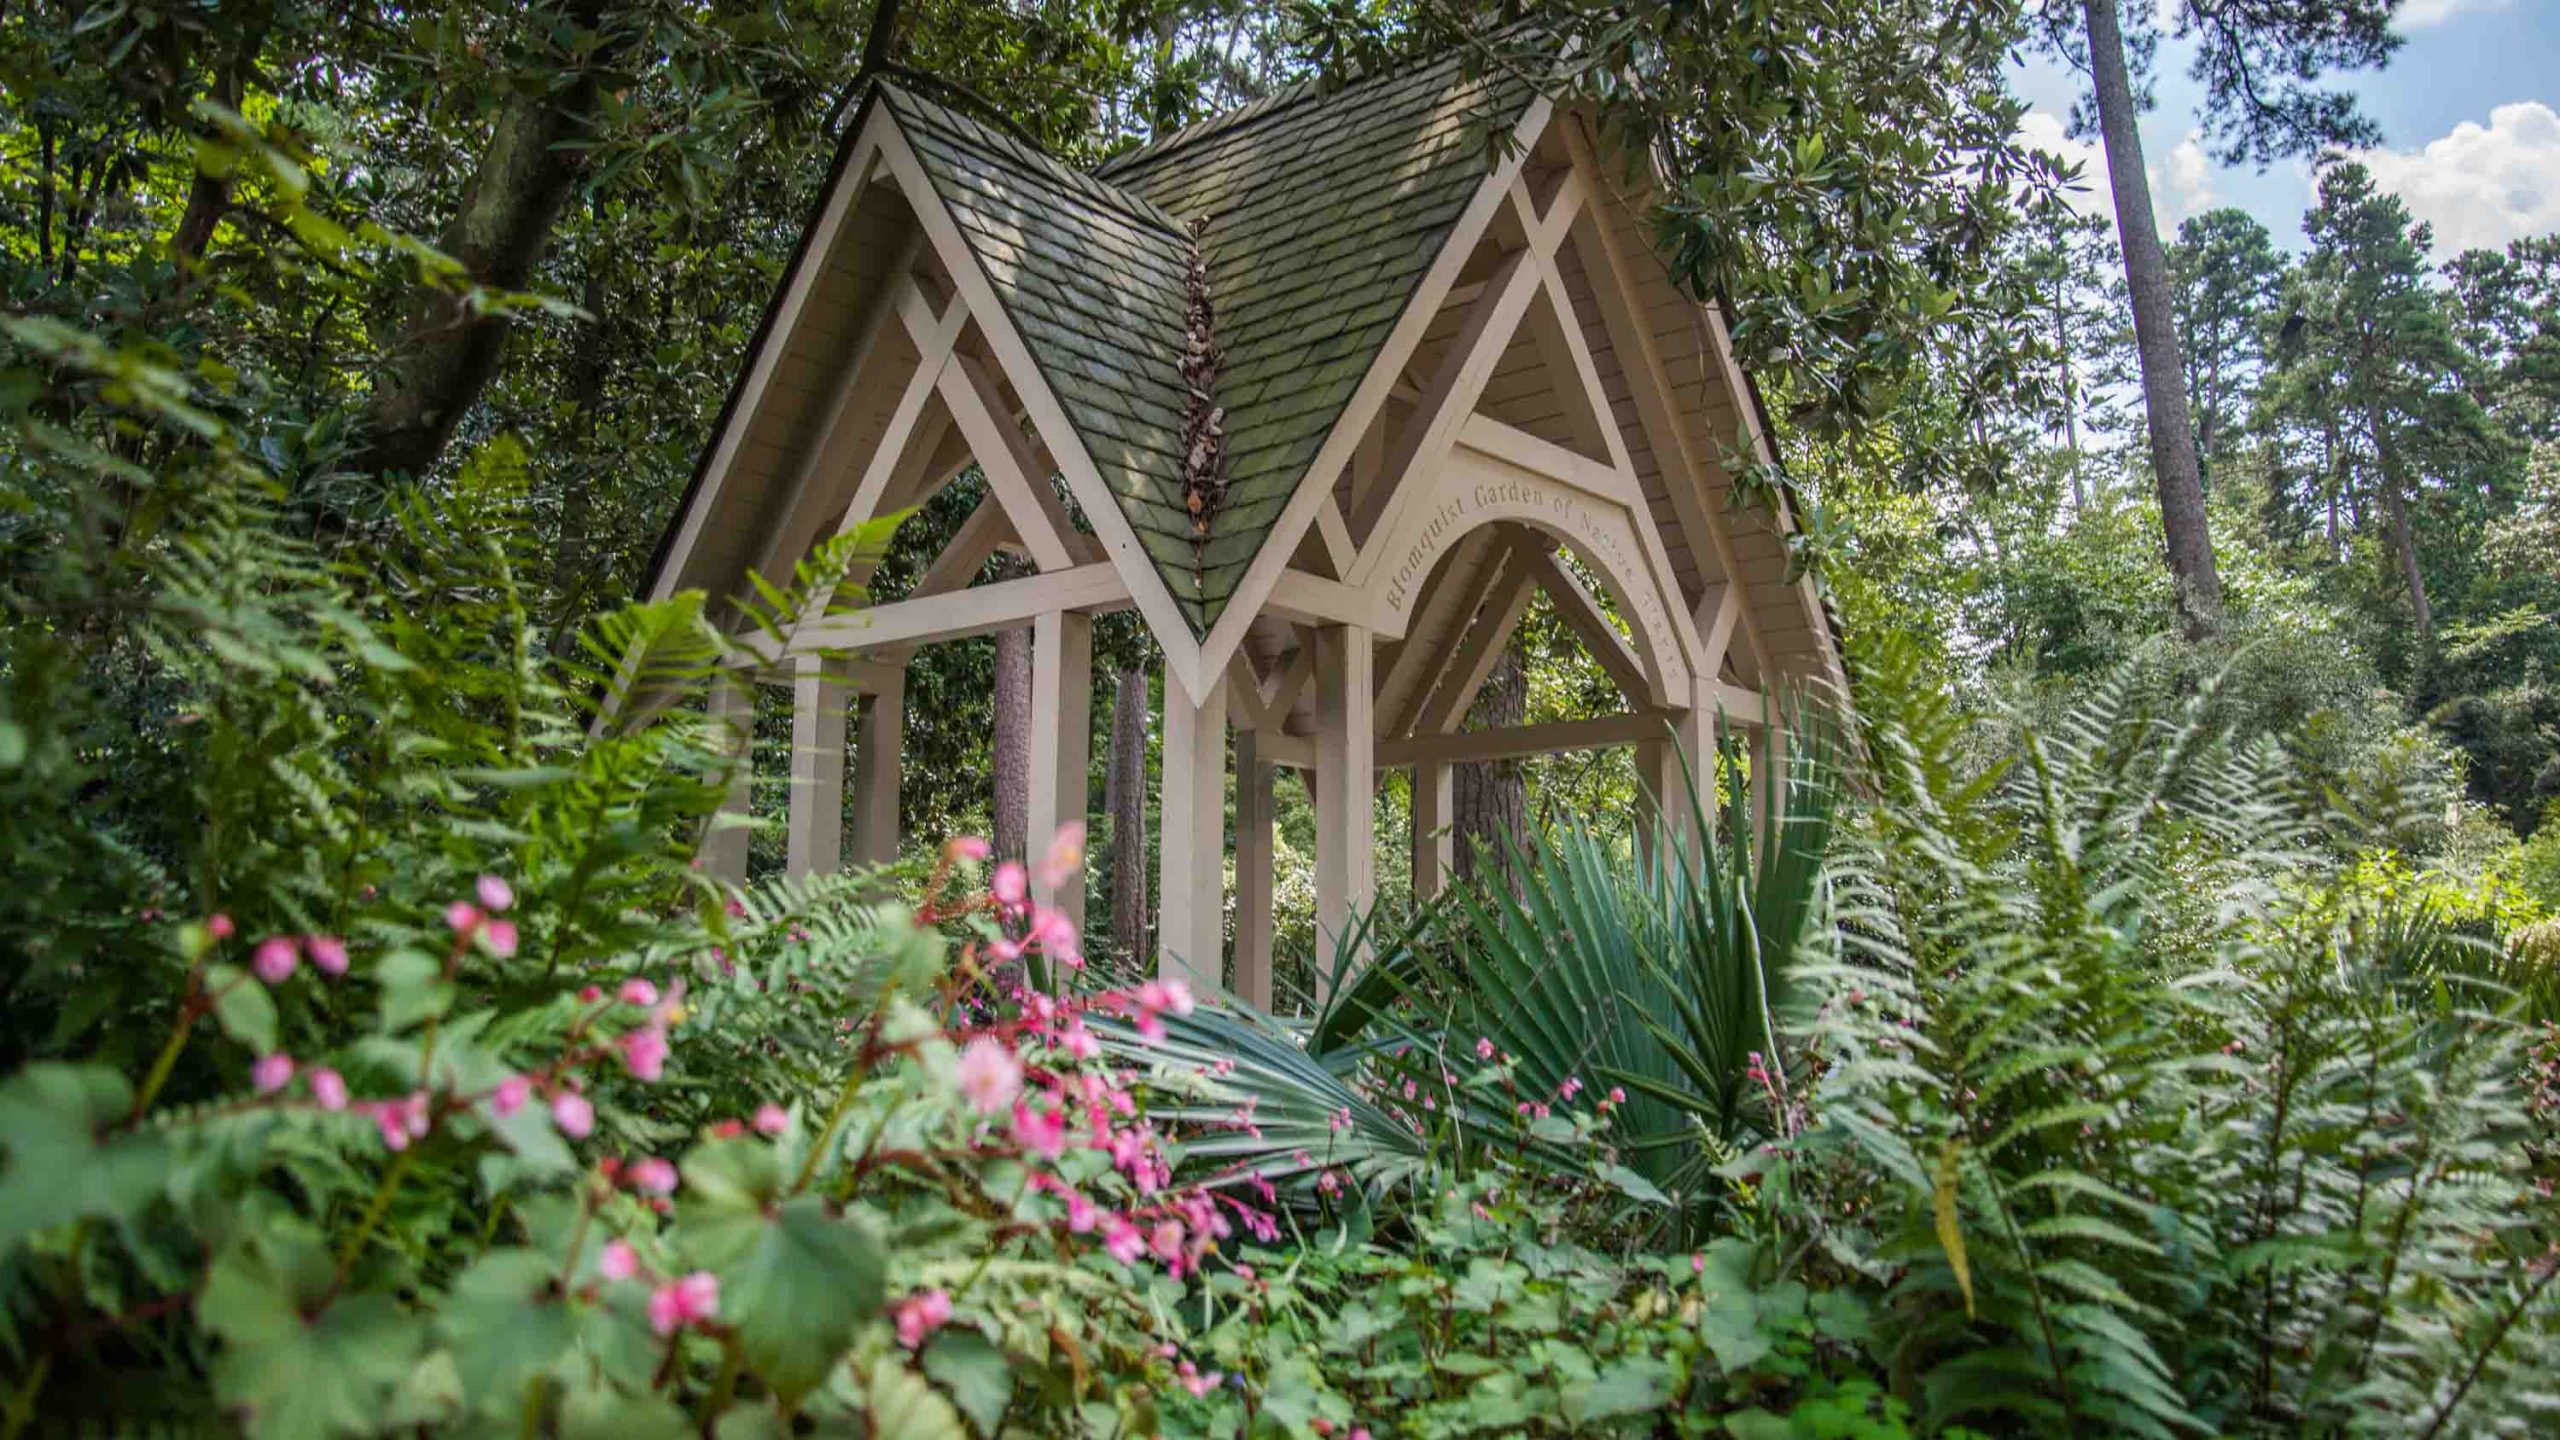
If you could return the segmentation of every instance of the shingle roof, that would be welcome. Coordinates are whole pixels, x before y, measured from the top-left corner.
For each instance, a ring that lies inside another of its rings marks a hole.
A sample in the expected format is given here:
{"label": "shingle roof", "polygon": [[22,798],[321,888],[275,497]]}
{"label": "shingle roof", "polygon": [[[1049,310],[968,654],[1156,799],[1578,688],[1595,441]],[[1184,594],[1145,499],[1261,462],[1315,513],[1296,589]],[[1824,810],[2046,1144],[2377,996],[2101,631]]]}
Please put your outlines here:
{"label": "shingle roof", "polygon": [[[1489,166],[1488,134],[1515,122],[1533,96],[1523,83],[1467,78],[1454,58],[1327,92],[1308,84],[1189,128],[1083,174],[945,108],[892,88],[883,94],[1024,341],[1188,621],[1201,635],[1214,623]],[[1225,410],[1225,490],[1204,543],[1196,543],[1183,491],[1179,444],[1186,393],[1179,377],[1189,225],[1197,220],[1223,362],[1212,399]]]}

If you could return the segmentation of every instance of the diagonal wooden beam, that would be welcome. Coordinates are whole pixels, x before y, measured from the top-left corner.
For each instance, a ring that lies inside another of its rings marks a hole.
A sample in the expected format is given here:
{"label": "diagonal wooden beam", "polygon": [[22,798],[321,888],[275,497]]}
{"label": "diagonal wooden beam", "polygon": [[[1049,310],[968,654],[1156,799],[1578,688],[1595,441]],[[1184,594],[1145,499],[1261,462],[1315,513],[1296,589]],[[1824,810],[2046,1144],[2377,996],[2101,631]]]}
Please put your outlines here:
{"label": "diagonal wooden beam", "polygon": [[992,495],[981,499],[939,554],[908,593],[907,599],[922,599],[967,588],[994,553],[1015,534],[1009,517]]}
{"label": "diagonal wooden beam", "polygon": [[1470,303],[1460,329],[1448,347],[1412,417],[1403,428],[1375,486],[1351,518],[1351,529],[1364,548],[1347,578],[1355,585],[1364,585],[1377,568],[1394,527],[1391,521],[1406,499],[1433,470],[1475,405],[1535,292],[1536,271],[1525,252],[1514,252],[1500,260],[1483,293]]}
{"label": "diagonal wooden beam", "polygon": [[987,479],[991,495],[999,500],[1034,562],[1044,572],[1062,571],[1076,564],[1070,548],[1073,527],[1048,480],[1036,449],[1004,405],[995,379],[976,357],[956,353],[942,376],[940,393]]}
{"label": "diagonal wooden beam", "polygon": [[1538,584],[1547,592],[1558,614],[1632,705],[1660,701],[1641,661],[1603,611],[1597,600],[1553,551],[1532,551],[1525,559],[1534,572]]}
{"label": "diagonal wooden beam", "polygon": [[[1126,606],[1132,598],[1116,567],[1104,561],[916,600],[902,600],[848,613],[809,618],[790,636],[787,653],[873,651],[948,641],[1024,625],[1042,613],[1063,610],[1095,611]],[[760,656],[767,664],[781,657]]]}
{"label": "diagonal wooden beam", "polygon": [[1511,541],[1512,552],[1469,626],[1455,656],[1430,695],[1419,698],[1410,724],[1399,726],[1398,733],[1422,734],[1449,731],[1461,724],[1537,590],[1537,575],[1521,550],[1542,550],[1553,542],[1541,532],[1524,530]]}

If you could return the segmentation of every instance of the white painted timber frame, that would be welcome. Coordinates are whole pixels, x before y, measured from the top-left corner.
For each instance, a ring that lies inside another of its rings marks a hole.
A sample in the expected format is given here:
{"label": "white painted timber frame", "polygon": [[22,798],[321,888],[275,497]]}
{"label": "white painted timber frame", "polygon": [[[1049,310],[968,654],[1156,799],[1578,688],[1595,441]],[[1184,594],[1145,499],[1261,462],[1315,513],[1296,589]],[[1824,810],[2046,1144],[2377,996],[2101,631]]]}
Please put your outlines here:
{"label": "white painted timber frame", "polygon": [[[806,874],[896,857],[906,662],[919,646],[1027,629],[1033,649],[1029,828],[1034,848],[1086,820],[1091,759],[1094,615],[1134,608],[1163,651],[1157,967],[1272,1003],[1273,784],[1281,768],[1304,772],[1316,807],[1317,986],[1375,905],[1376,790],[1385,771],[1410,770],[1415,892],[1435,893],[1452,870],[1453,766],[1581,749],[1633,746],[1641,782],[1675,828],[1693,812],[1685,786],[1711,784],[1720,734],[1736,731],[1764,774],[1785,755],[1773,686],[1789,677],[1836,678],[1837,659],[1782,665],[1765,630],[1771,566],[1737,529],[1694,407],[1711,392],[1742,408],[1747,392],[1719,315],[1703,306],[1685,323],[1635,281],[1652,257],[1626,244],[1628,199],[1610,183],[1587,119],[1534,101],[1467,205],[1221,614],[1204,637],[1191,631],[887,107],[873,106],[776,307],[659,573],[659,594],[682,577],[777,376],[775,367],[866,192],[906,218],[878,289],[816,389],[803,443],[769,481],[748,566],[778,583],[817,542],[920,504],[973,459],[988,491],[903,597],[850,608],[821,592],[774,631],[743,636],[713,701],[742,756],[755,684],[788,685],[794,698],[787,869]],[[1523,615],[1541,595],[1625,697],[1622,714],[1467,731],[1469,708]],[[744,764],[704,861],[719,879],[746,874]],[[1526,414],[1487,399],[1499,375],[1515,397],[1532,361],[1542,403]],[[1073,876],[1037,897],[1081,920],[1085,886]],[[1000,550],[1027,557],[1033,573],[977,582]],[[1230,971],[1225,862],[1233,854],[1237,887]],[[1788,601],[1821,616],[1808,582],[1789,581]],[[1778,610],[1777,634],[1803,628]]]}

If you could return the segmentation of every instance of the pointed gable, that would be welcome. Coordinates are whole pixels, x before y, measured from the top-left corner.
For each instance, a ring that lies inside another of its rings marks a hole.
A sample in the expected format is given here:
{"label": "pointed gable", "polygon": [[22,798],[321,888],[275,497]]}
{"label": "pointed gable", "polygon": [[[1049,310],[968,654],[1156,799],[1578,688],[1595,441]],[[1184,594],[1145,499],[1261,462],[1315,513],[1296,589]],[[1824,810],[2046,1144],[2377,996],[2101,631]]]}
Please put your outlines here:
{"label": "pointed gable", "polygon": [[[950,110],[889,86],[882,95],[1109,489],[1196,636],[1213,625],[1464,208],[1489,173],[1489,134],[1516,121],[1532,95],[1520,82],[1468,80],[1453,59],[1328,93],[1311,84],[1179,133],[1085,175]],[[1204,542],[1196,537],[1183,493],[1180,438],[1188,396],[1179,374],[1189,233],[1197,220],[1224,364],[1209,402],[1224,411],[1225,489]]]}

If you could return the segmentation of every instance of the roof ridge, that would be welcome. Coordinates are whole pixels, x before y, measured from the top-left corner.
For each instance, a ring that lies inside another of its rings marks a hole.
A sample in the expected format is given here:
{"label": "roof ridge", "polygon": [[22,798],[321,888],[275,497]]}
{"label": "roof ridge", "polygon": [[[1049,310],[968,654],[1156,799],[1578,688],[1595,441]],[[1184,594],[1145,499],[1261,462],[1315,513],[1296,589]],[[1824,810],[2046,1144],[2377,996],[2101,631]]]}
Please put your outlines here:
{"label": "roof ridge", "polygon": [[1095,174],[1080,170],[1037,148],[914,91],[884,80],[879,82],[880,91],[894,105],[905,104],[926,112],[931,121],[997,156],[1030,167],[1094,201],[1116,209],[1135,223],[1160,229],[1177,241],[1187,237],[1179,221],[1159,206]]}
{"label": "roof ridge", "polygon": [[1242,129],[1313,100],[1330,100],[1366,87],[1409,78],[1460,58],[1461,51],[1452,48],[1433,55],[1415,57],[1372,71],[1355,68],[1330,87],[1322,75],[1308,76],[1238,108],[1202,119],[1103,161],[1091,172],[1097,177],[1108,177],[1157,162],[1202,141]]}

